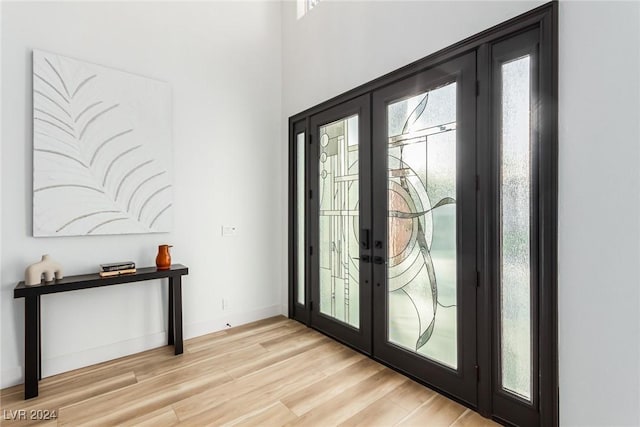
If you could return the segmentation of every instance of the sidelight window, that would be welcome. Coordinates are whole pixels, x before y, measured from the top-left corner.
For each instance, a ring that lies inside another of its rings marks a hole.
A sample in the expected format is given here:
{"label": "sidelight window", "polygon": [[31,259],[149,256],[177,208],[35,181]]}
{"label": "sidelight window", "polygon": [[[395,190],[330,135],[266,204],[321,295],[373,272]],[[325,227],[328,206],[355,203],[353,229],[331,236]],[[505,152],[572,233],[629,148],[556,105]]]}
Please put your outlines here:
{"label": "sidelight window", "polygon": [[296,264],[297,282],[296,281],[297,294],[296,299],[299,304],[305,305],[305,132],[297,133],[296,140],[296,234],[296,256],[295,260]]}
{"label": "sidelight window", "polygon": [[500,175],[500,258],[501,356],[501,375],[503,388],[527,400],[531,400],[532,345],[531,320],[531,195],[531,179],[532,173],[531,160],[530,85],[530,55],[504,63],[501,67],[502,83],[501,116],[502,122],[500,152],[501,156]]}

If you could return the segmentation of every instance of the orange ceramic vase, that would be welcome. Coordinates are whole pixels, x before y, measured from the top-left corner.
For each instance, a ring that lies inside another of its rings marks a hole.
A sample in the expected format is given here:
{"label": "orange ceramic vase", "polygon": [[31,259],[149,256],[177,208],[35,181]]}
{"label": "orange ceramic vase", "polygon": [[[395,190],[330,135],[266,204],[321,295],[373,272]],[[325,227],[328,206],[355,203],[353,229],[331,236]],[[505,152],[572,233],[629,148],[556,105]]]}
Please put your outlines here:
{"label": "orange ceramic vase", "polygon": [[156,265],[158,270],[166,270],[170,268],[171,264],[171,256],[169,251],[170,245],[158,245],[158,253],[156,259]]}

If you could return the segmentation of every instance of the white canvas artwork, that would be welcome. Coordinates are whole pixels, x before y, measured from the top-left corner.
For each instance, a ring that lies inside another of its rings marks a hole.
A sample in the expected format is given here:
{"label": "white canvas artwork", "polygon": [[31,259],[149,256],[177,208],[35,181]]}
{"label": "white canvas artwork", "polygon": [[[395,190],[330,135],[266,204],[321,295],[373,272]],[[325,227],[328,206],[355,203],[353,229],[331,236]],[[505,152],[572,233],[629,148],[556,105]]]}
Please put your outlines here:
{"label": "white canvas artwork", "polygon": [[166,232],[171,230],[173,219],[171,119],[171,101],[170,88],[167,83],[35,49],[33,55],[33,236],[59,236]]}

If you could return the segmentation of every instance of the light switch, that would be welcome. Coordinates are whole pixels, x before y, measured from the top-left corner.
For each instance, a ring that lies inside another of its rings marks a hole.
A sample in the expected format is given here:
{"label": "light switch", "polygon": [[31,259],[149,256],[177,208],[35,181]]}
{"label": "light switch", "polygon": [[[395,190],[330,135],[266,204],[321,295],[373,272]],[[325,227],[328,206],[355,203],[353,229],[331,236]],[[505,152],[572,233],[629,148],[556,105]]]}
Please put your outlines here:
{"label": "light switch", "polygon": [[233,236],[237,235],[237,227],[235,226],[222,226],[222,236]]}

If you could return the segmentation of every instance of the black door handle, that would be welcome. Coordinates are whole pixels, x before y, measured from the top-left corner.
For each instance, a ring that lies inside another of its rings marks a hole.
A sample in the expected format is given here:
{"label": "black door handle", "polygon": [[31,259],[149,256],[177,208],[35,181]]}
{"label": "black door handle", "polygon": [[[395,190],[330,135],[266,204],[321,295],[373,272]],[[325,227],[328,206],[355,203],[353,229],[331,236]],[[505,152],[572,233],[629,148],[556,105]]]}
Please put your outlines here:
{"label": "black door handle", "polygon": [[371,257],[368,255],[363,255],[359,257],[354,257],[353,259],[362,261],[363,262],[367,263],[371,262]]}
{"label": "black door handle", "polygon": [[370,241],[370,230],[368,229],[362,229],[361,232],[361,240],[360,245],[361,243],[361,248],[366,250],[369,249]]}
{"label": "black door handle", "polygon": [[374,256],[373,259],[373,263],[376,264],[387,264],[386,260],[383,257],[379,256]]}

